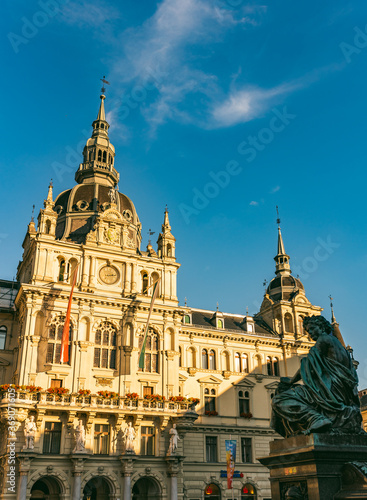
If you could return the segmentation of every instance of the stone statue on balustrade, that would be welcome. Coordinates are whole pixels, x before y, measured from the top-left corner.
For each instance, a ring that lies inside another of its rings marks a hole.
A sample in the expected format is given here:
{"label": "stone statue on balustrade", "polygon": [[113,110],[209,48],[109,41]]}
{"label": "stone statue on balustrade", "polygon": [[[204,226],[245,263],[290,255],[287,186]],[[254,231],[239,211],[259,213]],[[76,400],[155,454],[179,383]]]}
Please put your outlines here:
{"label": "stone statue on balustrade", "polygon": [[34,420],[34,416],[30,416],[25,422],[24,429],[25,442],[25,446],[22,448],[25,450],[33,450],[34,448],[34,441],[37,429],[36,424]]}
{"label": "stone statue on balustrade", "polygon": [[176,424],[173,424],[173,427],[172,427],[169,432],[170,436],[169,450],[168,448],[167,455],[169,456],[175,454],[178,446],[178,440],[180,440],[176,427]]}
{"label": "stone statue on balustrade", "polygon": [[125,453],[131,454],[135,454],[134,445],[134,441],[136,437],[136,433],[134,427],[133,427],[131,422],[130,421],[128,425],[125,429],[123,436],[123,438],[125,442]]}
{"label": "stone statue on balustrade", "polygon": [[271,425],[273,429],[284,437],[300,434],[322,433],[339,434],[360,434],[365,432],[360,428],[362,420],[358,392],[358,377],[350,354],[333,334],[333,327],[323,316],[313,316],[304,318],[304,328],[315,342],[306,357],[302,359],[300,368],[292,379],[285,377],[281,378],[276,394],[272,401],[272,418]]}
{"label": "stone statue on balustrade", "polygon": [[85,440],[86,442],[85,429],[82,420],[78,420],[80,421],[75,429],[75,446],[73,450],[73,453],[85,453]]}

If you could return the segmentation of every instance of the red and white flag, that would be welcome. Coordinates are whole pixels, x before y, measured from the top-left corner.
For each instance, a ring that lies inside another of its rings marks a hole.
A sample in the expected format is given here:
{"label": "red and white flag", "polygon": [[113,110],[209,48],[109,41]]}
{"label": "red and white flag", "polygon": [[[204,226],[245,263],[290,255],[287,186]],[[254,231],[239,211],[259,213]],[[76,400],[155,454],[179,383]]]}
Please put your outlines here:
{"label": "red and white flag", "polygon": [[61,346],[60,361],[62,363],[68,363],[69,359],[69,339],[70,321],[71,309],[72,297],[76,281],[79,264],[75,268],[74,273],[72,279],[72,284],[67,310],[65,321],[63,329]]}

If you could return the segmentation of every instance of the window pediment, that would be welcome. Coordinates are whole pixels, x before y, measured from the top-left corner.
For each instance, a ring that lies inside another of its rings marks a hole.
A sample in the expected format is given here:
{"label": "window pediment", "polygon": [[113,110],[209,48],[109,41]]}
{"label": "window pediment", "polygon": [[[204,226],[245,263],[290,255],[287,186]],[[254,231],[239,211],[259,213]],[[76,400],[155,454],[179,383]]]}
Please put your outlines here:
{"label": "window pediment", "polygon": [[218,378],[213,376],[208,376],[210,377],[206,377],[199,379],[198,378],[198,382],[202,384],[218,384],[222,383],[222,380]]}

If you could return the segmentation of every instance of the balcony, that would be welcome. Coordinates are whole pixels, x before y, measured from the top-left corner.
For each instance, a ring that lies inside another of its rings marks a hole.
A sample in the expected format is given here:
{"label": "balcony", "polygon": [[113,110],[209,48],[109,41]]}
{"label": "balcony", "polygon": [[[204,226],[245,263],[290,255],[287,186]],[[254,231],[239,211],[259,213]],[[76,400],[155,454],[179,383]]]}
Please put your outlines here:
{"label": "balcony", "polygon": [[14,392],[10,393],[5,392],[0,395],[0,408],[7,408],[9,401],[12,405],[20,407],[26,406],[33,407],[58,410],[67,408],[68,410],[81,411],[92,410],[90,411],[117,410],[132,413],[144,413],[149,412],[162,414],[163,413],[181,413],[189,410],[193,410],[194,406],[188,402],[177,402],[169,401],[149,400],[141,398],[137,399],[133,399],[120,396],[116,398],[105,398],[97,395],[81,396],[77,394],[68,394],[60,395],[43,392],[34,393],[22,391]]}

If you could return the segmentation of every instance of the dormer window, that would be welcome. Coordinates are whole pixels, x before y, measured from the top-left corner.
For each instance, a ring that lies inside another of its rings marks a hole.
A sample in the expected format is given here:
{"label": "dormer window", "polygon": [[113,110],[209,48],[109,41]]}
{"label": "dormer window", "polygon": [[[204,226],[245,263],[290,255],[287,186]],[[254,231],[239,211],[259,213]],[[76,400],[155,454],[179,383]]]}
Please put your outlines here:
{"label": "dormer window", "polygon": [[219,328],[223,329],[224,327],[224,323],[222,319],[218,319],[217,322],[217,328]]}
{"label": "dormer window", "polygon": [[248,323],[247,326],[247,331],[250,332],[254,332],[254,325],[252,323]]}
{"label": "dormer window", "polygon": [[186,314],[184,317],[184,324],[191,324],[191,319],[190,315]]}

